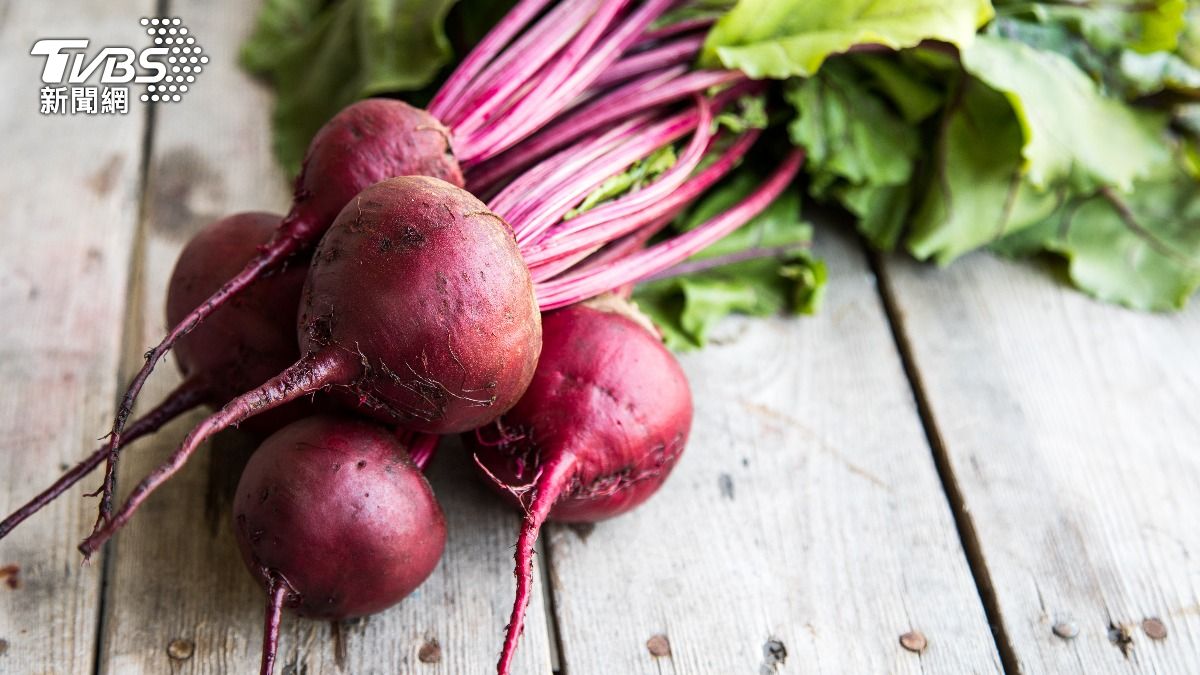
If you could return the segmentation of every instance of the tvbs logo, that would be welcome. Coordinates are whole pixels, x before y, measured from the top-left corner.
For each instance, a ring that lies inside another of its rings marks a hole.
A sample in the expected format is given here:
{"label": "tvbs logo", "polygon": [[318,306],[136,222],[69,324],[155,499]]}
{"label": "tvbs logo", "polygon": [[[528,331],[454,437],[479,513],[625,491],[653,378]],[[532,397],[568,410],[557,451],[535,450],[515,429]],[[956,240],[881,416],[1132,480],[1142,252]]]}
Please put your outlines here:
{"label": "tvbs logo", "polygon": [[124,113],[128,111],[129,85],[145,85],[139,97],[143,102],[180,102],[210,59],[178,17],[143,18],[139,21],[154,44],[137,49],[125,46],[104,46],[93,56],[88,55],[90,40],[83,38],[52,38],[35,41],[30,55],[45,58],[41,76],[43,84],[40,97],[42,114],[101,114]]}

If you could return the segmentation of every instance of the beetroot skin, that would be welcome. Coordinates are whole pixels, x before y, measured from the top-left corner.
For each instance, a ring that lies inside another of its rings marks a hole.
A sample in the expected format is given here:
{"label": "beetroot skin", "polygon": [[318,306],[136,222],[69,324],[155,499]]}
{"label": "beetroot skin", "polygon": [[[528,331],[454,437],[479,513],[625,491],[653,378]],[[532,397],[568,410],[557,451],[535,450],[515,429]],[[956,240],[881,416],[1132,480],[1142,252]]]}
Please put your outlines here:
{"label": "beetroot skin", "polygon": [[692,400],[686,378],[677,361],[647,329],[622,312],[579,304],[543,315],[545,346],[532,382],[518,404],[496,422],[465,437],[481,470],[526,512],[516,551],[518,589],[498,670],[507,674],[521,632],[532,581],[533,548],[539,529],[546,519],[592,522],[622,514],[647,500],[663,483],[684,449],[692,420]]}
{"label": "beetroot skin", "polygon": [[442,181],[425,177],[404,177],[384,181],[364,191],[345,208],[315,252],[304,296],[300,327],[301,350],[309,354],[336,350],[358,371],[349,387],[335,387],[332,393],[364,412],[414,431],[442,434],[468,430],[489,422],[516,403],[532,378],[542,344],[540,320],[530,278],[508,225],[473,196]]}
{"label": "beetroot skin", "polygon": [[451,151],[449,129],[429,113],[398,100],[375,98],[360,101],[344,108],[320,129],[311,142],[294,187],[293,208],[284,227],[302,226],[302,232],[290,232],[291,236],[304,236],[311,231],[313,235],[308,241],[315,241],[323,234],[345,206],[362,190],[380,181],[399,176],[427,176],[440,179],[459,187],[464,187],[463,174]]}
{"label": "beetroot skin", "polygon": [[[307,273],[306,261],[301,260],[275,273],[268,275],[227,304],[214,311],[209,320],[178,340],[175,346],[175,356],[182,375],[202,381],[208,393],[205,402],[216,408],[275,375],[300,357],[294,330],[303,286]],[[166,313],[168,324],[177,323],[254,257],[258,248],[270,240],[282,217],[266,213],[239,213],[213,223],[196,235],[184,248],[176,264],[167,290]],[[299,401],[246,421],[246,430],[266,435],[316,410],[308,401]]]}
{"label": "beetroot skin", "polygon": [[[370,99],[347,106],[321,128],[310,144],[300,176],[295,183],[292,209],[270,236],[240,268],[232,269],[205,295],[194,295],[192,305],[172,305],[172,329],[146,356],[146,360],[132,380],[121,399],[110,436],[107,476],[115,475],[122,430],[142,387],[159,360],[182,338],[220,308],[270,272],[280,269],[292,257],[307,250],[322,237],[343,207],[362,190],[379,181],[396,176],[431,175],[461,187],[464,183],[461,170],[451,152],[449,130],[430,114],[397,100]],[[98,523],[111,517],[112,480],[106,479]]]}
{"label": "beetroot skin", "polygon": [[302,616],[335,620],[371,614],[390,607],[411,593],[432,573],[442,555],[446,537],[445,519],[428,483],[393,434],[374,424],[345,418],[317,416],[289,425],[267,439],[249,460],[238,486],[233,511],[235,533],[245,564],[267,590],[281,579],[287,586],[283,604]]}
{"label": "beetroot skin", "polygon": [[240,395],[194,427],[177,450],[133,489],[118,513],[102,518],[79,548],[87,558],[128,521],[147,496],[178,471],[204,441],[225,428],[325,389],[355,408],[408,431],[441,434],[468,430],[490,422],[515,404],[531,380],[541,348],[541,325],[530,277],[508,225],[468,192],[433,177],[402,177],[384,181],[363,191],[343,210],[313,256],[303,294],[299,330],[301,358],[264,383]]}
{"label": "beetroot skin", "polygon": [[[516,486],[528,484],[551,462],[570,461],[573,470],[547,517],[560,522],[593,522],[622,514],[647,500],[666,478],[684,448],[692,420],[692,399],[686,378],[676,359],[640,324],[622,314],[578,304],[543,316],[544,347],[539,366],[524,396],[509,412],[477,433],[464,435],[482,465],[504,484]],[[515,502],[516,498],[508,491],[502,492]]]}

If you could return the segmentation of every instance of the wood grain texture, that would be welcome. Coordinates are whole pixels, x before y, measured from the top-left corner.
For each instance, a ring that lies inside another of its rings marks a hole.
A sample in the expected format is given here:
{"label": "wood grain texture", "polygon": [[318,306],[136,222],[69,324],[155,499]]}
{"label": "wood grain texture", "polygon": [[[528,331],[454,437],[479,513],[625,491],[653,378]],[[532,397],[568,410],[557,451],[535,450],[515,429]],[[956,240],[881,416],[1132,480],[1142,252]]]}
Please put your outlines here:
{"label": "wood grain texture", "polygon": [[[229,522],[229,504],[242,462],[254,444],[248,438],[229,433],[198,453],[191,465],[154,496],[114,542],[107,595],[102,672],[118,675],[145,673],[257,673],[265,595],[252,581],[238,557]],[[211,220],[239,210],[286,210],[289,193],[269,151],[269,94],[237,70],[236,50],[249,31],[257,9],[233,0],[217,2],[172,2],[171,14],[181,17],[212,59],[184,102],[159,108],[154,133],[140,289],[142,314],[127,344],[129,365],[165,331],[162,307],[167,281],[179,249],[191,234]],[[450,442],[433,466],[432,482],[447,515],[449,541],[441,566],[415,594],[388,612],[338,626],[284,616],[277,673],[419,673],[428,675],[487,672],[495,662],[508,607],[512,576],[511,543],[516,537],[516,518],[472,479],[459,447]],[[122,466],[122,486],[127,489],[171,451],[197,415],[130,452]],[[520,662],[521,673],[550,673],[548,634],[540,594],[535,600],[527,636],[531,647]],[[142,398],[149,404],[178,382],[172,366],[162,365]]]}
{"label": "wood grain texture", "polygon": [[[695,393],[696,417],[688,451],[661,493],[632,515],[599,524],[592,530],[555,526],[548,531],[556,607],[566,671],[572,675],[611,673],[996,673],[1001,667],[870,273],[854,245],[832,231],[823,246],[832,274],[826,306],[816,318],[731,321],[713,346],[682,359]],[[903,650],[898,637],[914,629],[926,635],[929,647],[920,655]]]}
{"label": "wood grain texture", "polygon": [[[1200,673],[1200,410],[1195,401],[1200,385],[1200,306],[1175,316],[1143,314],[1095,302],[1035,267],[976,254],[942,271],[892,259],[885,268],[895,306],[944,454],[974,525],[1005,630],[1021,673]],[[1151,640],[1140,624],[1147,618],[1159,618],[1168,631],[1165,640]],[[1076,626],[1079,635],[1069,642],[1052,633],[1056,624]]]}
{"label": "wood grain texture", "polygon": [[[0,228],[5,243],[0,248],[0,303],[5,309],[0,365],[0,509],[5,515],[56,479],[60,471],[94,449],[110,424],[132,248],[137,224],[141,143],[145,124],[143,108],[130,104],[128,115],[39,115],[39,92],[44,58],[28,55],[34,42],[42,38],[87,36],[96,44],[143,44],[146,38],[136,20],[154,3],[140,0],[91,3],[80,0],[60,3],[7,3],[0,11],[0,78],[7,92],[0,110],[0,134],[5,140],[0,179]],[[89,673],[94,660],[101,565],[81,569],[75,546],[92,524],[95,506],[77,488],[21,526],[0,544],[0,568],[17,565],[20,573],[0,586],[0,673]]]}
{"label": "wood grain texture", "polygon": [[[250,438],[227,433],[199,452],[194,462],[153,497],[111,544],[99,672],[111,674],[177,672],[253,672],[259,659],[263,595],[243,568],[231,532],[228,509],[240,470],[254,443]],[[269,93],[236,69],[236,49],[247,33],[252,10],[195,2],[174,2],[165,15],[180,17],[211,59],[182,102],[156,106],[146,187],[145,214],[134,299],[137,308],[127,326],[124,367],[119,379],[123,387],[141,363],[141,354],[165,333],[164,303],[167,284],[180,248],[205,224],[237,210],[283,211],[289,202],[286,182],[270,155],[268,125]],[[167,455],[200,417],[199,412],[165,428],[157,436],[129,448],[122,463],[119,484],[124,494]],[[299,658],[295,644],[313,643],[328,632],[328,626],[287,623],[279,662],[285,667]],[[139,410],[148,409],[180,382],[170,355],[158,367],[141,396]]]}

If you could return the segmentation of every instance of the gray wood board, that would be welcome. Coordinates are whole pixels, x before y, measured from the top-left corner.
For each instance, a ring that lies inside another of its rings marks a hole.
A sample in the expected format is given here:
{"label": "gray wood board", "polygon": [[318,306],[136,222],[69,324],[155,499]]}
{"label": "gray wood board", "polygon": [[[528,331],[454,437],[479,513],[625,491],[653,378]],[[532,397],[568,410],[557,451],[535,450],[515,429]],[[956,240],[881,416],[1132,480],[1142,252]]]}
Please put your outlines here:
{"label": "gray wood board", "polygon": [[[822,248],[832,274],[826,306],[816,317],[737,320],[727,322],[709,348],[682,358],[695,394],[696,416],[688,451],[662,491],[635,513],[586,529],[555,527],[548,530],[557,615],[567,673],[574,675],[597,673],[872,673],[881,672],[996,673],[999,661],[880,301],[862,254],[841,232],[822,232]],[[909,631],[921,631],[929,644],[921,655],[904,650],[898,638]],[[670,656],[653,657],[647,642],[660,635],[670,644]]]}
{"label": "gray wood board", "polygon": [[[1063,285],[1043,268],[979,253],[941,270],[898,259],[885,262],[897,316],[946,461],[973,525],[1012,653],[1022,673],[1200,673],[1200,413],[1195,398],[1200,385],[1200,306],[1177,315],[1148,314],[1101,303]],[[1141,626],[1145,619],[1159,619],[1168,630],[1165,640],[1151,640]],[[1079,631],[1070,642],[1052,633],[1058,623],[1062,632]]]}
{"label": "gray wood board", "polygon": [[[0,249],[0,299],[6,311],[0,360],[0,510],[8,514],[54,481],[62,471],[96,448],[111,422],[131,259],[135,237],[145,108],[132,100],[127,115],[40,114],[39,95],[44,58],[29,55],[37,39],[86,36],[96,44],[146,44],[146,37],[136,20],[153,6],[152,2],[120,0],[111,2],[7,2],[0,25],[0,79],[7,87],[0,120],[5,146],[0,182],[4,244]],[[78,487],[18,528],[0,544],[0,567],[17,566],[19,573],[0,584],[0,671],[16,673],[89,673],[95,657],[101,564],[82,569],[76,545],[92,526],[96,505]],[[100,482],[88,479],[87,490]]]}

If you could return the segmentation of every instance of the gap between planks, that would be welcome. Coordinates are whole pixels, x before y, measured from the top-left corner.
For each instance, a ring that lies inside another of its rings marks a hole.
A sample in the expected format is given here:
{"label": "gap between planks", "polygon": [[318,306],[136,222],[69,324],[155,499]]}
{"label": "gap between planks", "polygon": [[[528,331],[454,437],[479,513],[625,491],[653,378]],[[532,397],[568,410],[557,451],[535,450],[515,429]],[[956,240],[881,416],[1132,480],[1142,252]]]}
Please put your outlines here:
{"label": "gap between planks", "polygon": [[1006,632],[993,582],[983,556],[978,533],[962,493],[958,486],[943,438],[938,430],[918,368],[913,357],[911,344],[904,326],[902,314],[895,301],[895,291],[883,269],[882,256],[859,235],[860,245],[868,259],[871,271],[877,281],[877,289],[901,363],[915,401],[919,418],[931,451],[937,474],[951,511],[955,526],[983,607],[1005,672],[1011,675],[1018,675],[1020,671],[1014,647]]}
{"label": "gap between planks", "polygon": [[[154,103],[147,103],[139,161],[136,225],[125,293],[127,301],[121,341],[124,347],[118,366],[113,410],[118,408],[131,377],[144,361],[144,354],[137,345],[143,318],[144,300],[141,281],[144,265],[145,243],[148,230],[147,221],[147,193],[150,168],[153,156],[153,142],[158,106]],[[96,612],[92,675],[102,675],[106,643],[104,639],[107,617],[109,581],[114,540],[110,540],[105,546],[101,556],[99,590]],[[167,16],[168,0],[156,0],[152,16]],[[114,495],[120,486],[114,485]]]}

